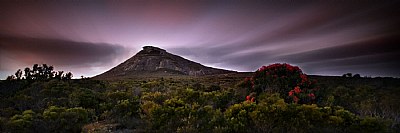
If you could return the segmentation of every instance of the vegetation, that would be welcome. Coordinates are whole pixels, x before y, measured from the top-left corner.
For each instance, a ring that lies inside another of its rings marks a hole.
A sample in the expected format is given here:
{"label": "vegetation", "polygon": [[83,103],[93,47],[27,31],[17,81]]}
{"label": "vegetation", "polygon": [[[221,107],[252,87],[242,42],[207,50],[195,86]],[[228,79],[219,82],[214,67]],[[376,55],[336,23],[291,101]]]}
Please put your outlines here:
{"label": "vegetation", "polygon": [[93,131],[123,130],[143,132],[299,132],[400,132],[400,107],[396,104],[400,101],[399,94],[400,84],[399,79],[388,79],[327,77],[309,76],[303,73],[298,67],[287,64],[274,64],[261,68],[248,77],[235,75],[219,77],[170,77],[159,78],[115,80],[71,79],[65,74],[53,72],[53,67],[37,66],[27,70],[24,75],[20,69],[11,80],[0,81],[0,131],[5,132],[70,132]]}
{"label": "vegetation", "polygon": [[246,78],[240,86],[244,87],[248,89],[248,93],[250,93],[249,98],[254,99],[254,96],[265,93],[278,93],[282,96],[287,96],[285,98],[288,103],[292,101],[296,103],[315,103],[316,98],[315,93],[318,89],[315,85],[316,81],[310,81],[306,74],[303,74],[301,70],[296,66],[292,66],[288,64],[273,64],[268,66],[264,66],[257,70],[254,75],[250,78]]}
{"label": "vegetation", "polygon": [[18,80],[25,79],[30,81],[35,80],[42,80],[61,79],[68,80],[72,79],[73,75],[71,72],[64,74],[64,71],[57,71],[59,72],[54,71],[54,67],[53,66],[49,66],[46,64],[41,65],[35,64],[34,64],[31,70],[29,67],[28,67],[24,69],[24,75],[22,74],[22,70],[20,69],[19,68],[15,74],[16,75],[12,75],[8,76],[6,80]]}

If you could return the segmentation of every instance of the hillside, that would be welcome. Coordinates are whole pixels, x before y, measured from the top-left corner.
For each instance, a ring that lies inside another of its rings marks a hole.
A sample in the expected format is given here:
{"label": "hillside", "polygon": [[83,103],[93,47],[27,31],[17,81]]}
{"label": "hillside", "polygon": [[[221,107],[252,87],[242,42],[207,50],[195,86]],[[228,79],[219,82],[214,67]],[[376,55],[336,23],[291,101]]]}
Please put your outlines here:
{"label": "hillside", "polygon": [[221,74],[230,73],[235,71],[219,69],[208,67],[203,65],[186,59],[176,55],[170,53],[163,49],[156,47],[150,46],[146,46],[135,55],[129,59],[108,71],[95,77],[95,79],[100,79],[121,78],[143,76],[157,76],[180,75],[199,76]]}

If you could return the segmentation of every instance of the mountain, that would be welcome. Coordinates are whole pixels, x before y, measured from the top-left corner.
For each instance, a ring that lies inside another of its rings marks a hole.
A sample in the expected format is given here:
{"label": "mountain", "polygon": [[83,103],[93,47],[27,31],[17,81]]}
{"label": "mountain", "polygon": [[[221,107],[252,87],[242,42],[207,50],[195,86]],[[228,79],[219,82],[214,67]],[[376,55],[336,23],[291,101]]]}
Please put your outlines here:
{"label": "mountain", "polygon": [[101,78],[99,79],[110,78],[133,77],[138,76],[157,76],[178,75],[201,76],[208,75],[223,74],[235,72],[235,71],[224,70],[205,66],[199,63],[194,62],[173,54],[169,53],[165,50],[157,47],[149,46],[144,46],[142,50],[135,55],[129,59],[108,71],[95,77],[96,78]]}

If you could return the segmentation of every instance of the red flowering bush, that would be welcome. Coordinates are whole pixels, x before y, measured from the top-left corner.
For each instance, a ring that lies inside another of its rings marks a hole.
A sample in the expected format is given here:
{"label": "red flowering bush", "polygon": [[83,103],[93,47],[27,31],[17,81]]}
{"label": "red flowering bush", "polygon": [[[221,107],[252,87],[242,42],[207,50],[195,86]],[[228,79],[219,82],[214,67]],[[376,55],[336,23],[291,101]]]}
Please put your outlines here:
{"label": "red flowering bush", "polygon": [[263,66],[257,70],[253,76],[245,79],[242,85],[247,89],[247,94],[254,93],[258,95],[265,92],[270,93],[279,93],[282,95],[287,95],[286,100],[292,101],[296,103],[310,103],[316,100],[315,91],[317,90],[315,86],[315,82],[310,81],[306,75],[302,71],[299,67],[284,63],[284,64],[277,63],[267,66]]}
{"label": "red flowering bush", "polygon": [[249,94],[247,97],[246,95],[246,101],[251,102],[255,102],[255,97],[250,96]]}

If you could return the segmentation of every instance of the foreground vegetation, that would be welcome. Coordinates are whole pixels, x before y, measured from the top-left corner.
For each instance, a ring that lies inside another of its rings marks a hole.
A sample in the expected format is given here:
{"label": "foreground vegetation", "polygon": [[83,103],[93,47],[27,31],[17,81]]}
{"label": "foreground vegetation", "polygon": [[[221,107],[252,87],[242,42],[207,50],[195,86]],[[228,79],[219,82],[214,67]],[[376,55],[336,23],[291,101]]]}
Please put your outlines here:
{"label": "foreground vegetation", "polygon": [[32,78],[22,80],[22,76],[5,81],[0,81],[0,132],[79,132],[83,131],[90,132],[113,130],[125,130],[131,132],[260,132],[400,132],[400,108],[397,104],[399,103],[400,85],[399,79],[331,77],[311,77],[303,74],[299,68],[285,64],[274,64],[274,66],[262,67],[258,71],[246,78],[242,76],[228,75],[216,77],[175,77],[130,79],[109,81],[104,80],[56,78],[52,75],[45,78]]}

